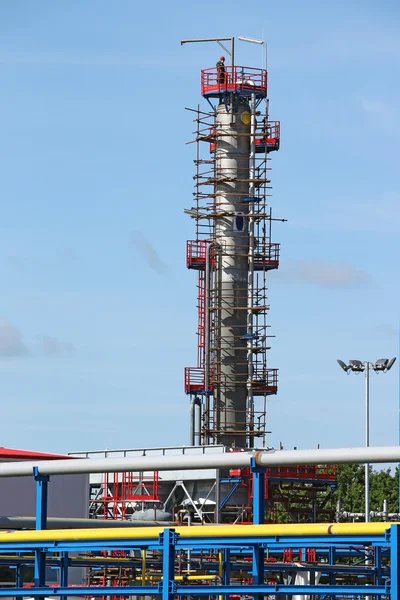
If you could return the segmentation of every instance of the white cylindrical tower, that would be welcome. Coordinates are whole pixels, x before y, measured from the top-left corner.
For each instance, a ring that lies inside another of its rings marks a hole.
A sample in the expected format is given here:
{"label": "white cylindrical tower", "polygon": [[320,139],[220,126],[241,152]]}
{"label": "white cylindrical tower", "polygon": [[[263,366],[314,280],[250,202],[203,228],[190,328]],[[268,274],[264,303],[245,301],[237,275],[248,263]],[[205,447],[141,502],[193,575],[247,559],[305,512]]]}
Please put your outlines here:
{"label": "white cylindrical tower", "polygon": [[[256,440],[266,441],[266,397],[277,393],[277,370],[267,368],[267,323],[266,272],[278,267],[279,245],[271,243],[271,210],[266,206],[269,194],[268,153],[279,148],[279,123],[268,123],[268,113],[261,110],[267,95],[267,75],[265,70],[234,66],[222,68],[219,63],[216,68],[202,70],[201,92],[213,109],[210,113],[197,109],[195,196],[195,205],[185,211],[196,221],[196,239],[187,242],[186,267],[198,270],[197,300],[198,312],[198,366],[185,368],[185,392],[201,405],[201,417],[195,425],[191,422],[191,436],[194,429],[203,444],[221,444],[239,449],[254,447]],[[207,149],[207,157],[202,154],[201,145]]]}
{"label": "white cylindrical tower", "polygon": [[215,238],[217,250],[216,255],[215,290],[215,334],[214,345],[218,370],[214,375],[214,395],[216,412],[219,421],[216,428],[219,433],[216,441],[229,446],[243,447],[246,431],[247,364],[246,357],[246,318],[248,274],[248,224],[246,216],[249,207],[246,201],[249,191],[249,161],[250,127],[251,118],[249,105],[245,99],[227,108],[223,103],[218,106],[216,115],[215,174]]}

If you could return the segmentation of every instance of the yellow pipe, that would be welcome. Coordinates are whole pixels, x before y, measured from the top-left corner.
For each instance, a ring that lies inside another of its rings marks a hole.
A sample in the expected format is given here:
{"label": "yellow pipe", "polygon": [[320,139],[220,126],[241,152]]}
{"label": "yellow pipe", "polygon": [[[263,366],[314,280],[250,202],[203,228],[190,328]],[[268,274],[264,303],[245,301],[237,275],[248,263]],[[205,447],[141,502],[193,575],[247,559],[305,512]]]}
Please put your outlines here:
{"label": "yellow pipe", "polygon": [[[140,579],[141,579],[141,583],[142,587],[147,585],[146,584],[146,570],[147,566],[146,563],[147,553],[146,549],[141,551],[142,563],[142,571]],[[141,600],[145,600],[145,596],[141,596]]]}
{"label": "yellow pipe", "polygon": [[[182,538],[225,537],[270,536],[294,536],[327,535],[331,534],[344,535],[383,534],[391,525],[400,523],[380,522],[382,523],[322,523],[318,524],[244,525],[222,525],[190,527],[176,527],[175,530]],[[105,540],[156,539],[165,528],[135,528],[48,530],[26,530],[0,533],[0,543],[10,543],[48,541],[82,541]]]}

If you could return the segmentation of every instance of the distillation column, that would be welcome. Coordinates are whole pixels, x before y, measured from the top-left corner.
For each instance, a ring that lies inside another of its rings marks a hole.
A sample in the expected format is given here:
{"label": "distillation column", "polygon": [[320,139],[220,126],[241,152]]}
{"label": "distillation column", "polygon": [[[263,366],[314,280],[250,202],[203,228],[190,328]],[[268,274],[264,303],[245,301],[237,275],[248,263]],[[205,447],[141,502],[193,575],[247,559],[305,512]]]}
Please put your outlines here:
{"label": "distillation column", "polygon": [[228,111],[224,103],[218,106],[216,115],[215,174],[215,238],[217,250],[216,257],[215,288],[215,364],[219,366],[214,379],[214,397],[216,413],[218,421],[216,428],[219,432],[217,442],[228,446],[245,447],[246,443],[247,362],[246,353],[246,341],[248,286],[248,250],[249,242],[247,217],[248,209],[249,179],[250,127],[251,118],[249,104],[245,101],[237,102],[235,97]]}

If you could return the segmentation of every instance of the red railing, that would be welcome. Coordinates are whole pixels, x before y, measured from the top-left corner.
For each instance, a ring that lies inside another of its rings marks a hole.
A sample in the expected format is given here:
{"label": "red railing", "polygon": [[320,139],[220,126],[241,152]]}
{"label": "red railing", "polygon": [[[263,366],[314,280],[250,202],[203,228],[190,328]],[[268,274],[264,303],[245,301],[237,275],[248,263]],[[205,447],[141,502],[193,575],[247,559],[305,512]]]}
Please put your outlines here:
{"label": "red railing", "polygon": [[336,465],[312,465],[310,466],[273,467],[270,467],[267,471],[269,477],[284,479],[315,480],[336,480],[337,470]]}
{"label": "red railing", "polygon": [[159,501],[159,482],[158,471],[154,471],[151,476],[146,476],[141,472],[105,473],[103,477],[103,486],[104,518],[122,519],[126,517],[129,502],[144,501]]}
{"label": "red railing", "polygon": [[205,373],[203,368],[199,367],[186,367],[184,371],[184,390],[186,394],[189,394],[198,392],[205,391]]}
{"label": "red railing", "polygon": [[278,369],[266,369],[261,367],[257,365],[254,365],[253,390],[254,395],[273,394],[277,394],[278,376]]}
{"label": "red railing", "polygon": [[188,240],[186,248],[186,264],[187,268],[204,268],[206,263],[206,255],[207,245],[206,241],[200,240]]}
{"label": "red railing", "polygon": [[254,255],[254,266],[255,270],[264,270],[274,269],[278,268],[279,262],[280,244],[272,243],[263,243],[263,241],[256,237],[256,247]]}
{"label": "red railing", "polygon": [[267,138],[278,139],[280,139],[280,121],[268,121],[266,124],[265,132]]}
{"label": "red railing", "polygon": [[225,92],[234,93],[240,93],[248,95],[254,93],[259,97],[266,97],[267,93],[267,72],[262,69],[258,69],[250,67],[226,66],[223,72],[216,67],[207,69],[201,71],[201,91],[202,95],[214,96]]}

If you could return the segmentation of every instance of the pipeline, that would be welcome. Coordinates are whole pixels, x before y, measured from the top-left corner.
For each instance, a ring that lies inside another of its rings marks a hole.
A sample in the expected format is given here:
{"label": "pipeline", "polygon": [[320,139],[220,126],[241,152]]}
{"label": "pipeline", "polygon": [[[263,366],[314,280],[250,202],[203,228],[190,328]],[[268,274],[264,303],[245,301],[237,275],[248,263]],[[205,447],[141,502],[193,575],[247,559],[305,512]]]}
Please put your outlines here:
{"label": "pipeline", "polygon": [[[104,520],[96,519],[74,518],[47,517],[47,529],[75,529],[79,528],[86,529],[101,528],[150,527],[154,526],[159,527],[173,527],[175,523],[168,521],[118,520]],[[36,529],[36,517],[15,516],[13,517],[0,516],[0,529],[11,529],[15,530],[22,529]]]}
{"label": "pipeline", "polygon": [[166,456],[152,456],[117,458],[56,460],[48,461],[25,461],[0,464],[0,477],[11,477],[32,476],[34,467],[38,466],[40,474],[45,475],[79,474],[115,472],[207,469],[250,467],[250,458],[254,457],[258,466],[263,467],[278,466],[327,464],[348,464],[383,463],[400,462],[400,446],[386,446],[382,447],[299,450],[289,451],[265,450],[246,452],[228,452],[219,454]]}
{"label": "pipeline", "polygon": [[[399,523],[382,522],[380,523],[342,523],[255,525],[213,525],[193,528],[183,527],[174,528],[181,538],[227,537],[238,538],[244,537],[293,536],[358,535],[381,535],[393,524]],[[156,539],[164,531],[163,527],[148,528],[97,529],[87,530],[83,529],[69,530],[47,530],[0,532],[0,543],[36,542],[41,541],[53,542],[58,541],[128,540],[135,539]]]}
{"label": "pipeline", "polygon": [[[201,437],[200,429],[201,431],[201,400],[196,396],[191,399],[190,406],[190,446],[194,446],[197,444],[201,443],[200,435]],[[196,429],[196,425],[195,410],[196,406],[198,408],[197,425],[197,431]]]}

